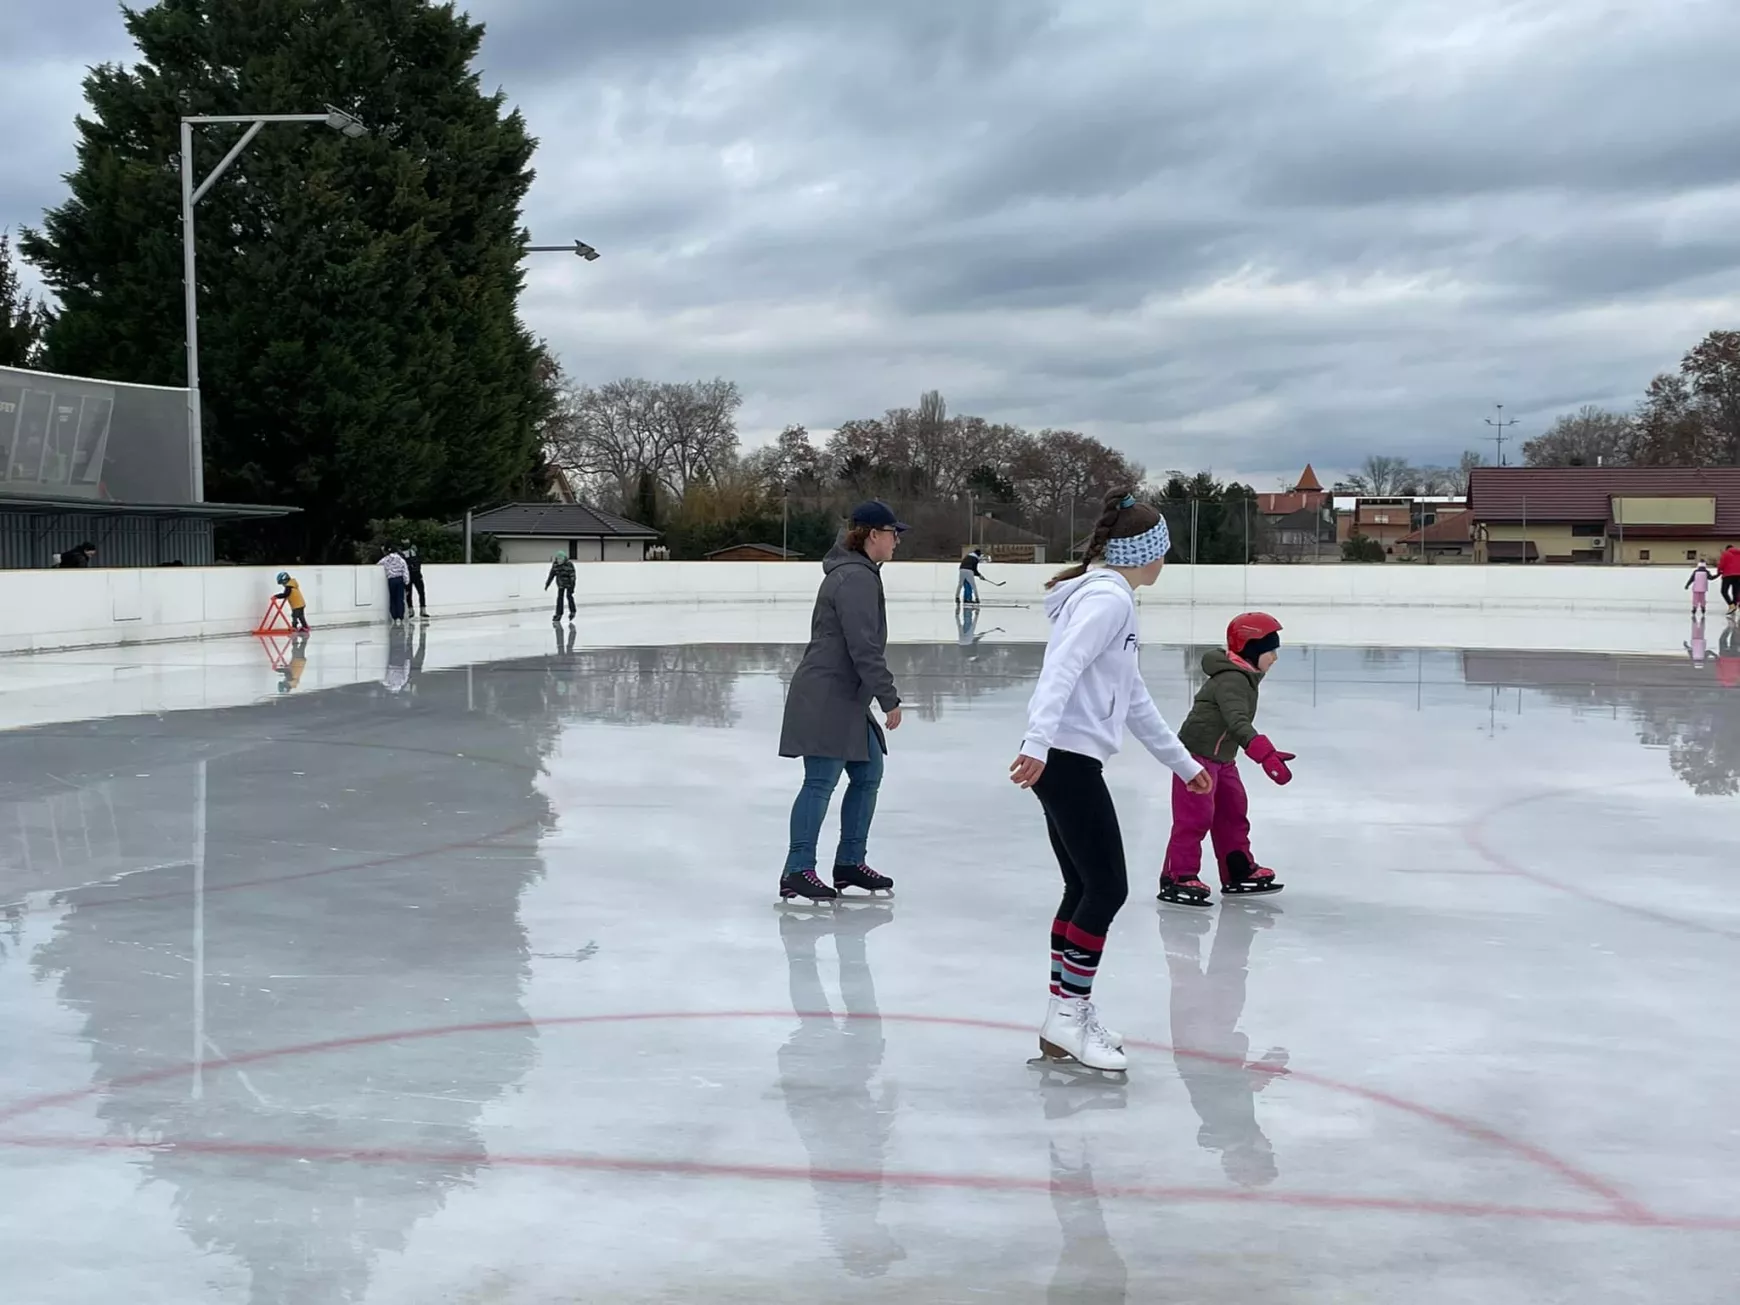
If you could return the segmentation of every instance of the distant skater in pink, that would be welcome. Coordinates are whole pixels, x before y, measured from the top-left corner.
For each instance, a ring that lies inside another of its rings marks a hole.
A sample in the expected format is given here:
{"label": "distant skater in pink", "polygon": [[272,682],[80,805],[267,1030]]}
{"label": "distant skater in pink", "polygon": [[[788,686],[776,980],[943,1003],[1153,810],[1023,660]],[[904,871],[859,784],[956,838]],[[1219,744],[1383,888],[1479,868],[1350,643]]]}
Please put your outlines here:
{"label": "distant skater in pink", "polygon": [[1707,596],[1712,577],[1707,561],[1700,560],[1686,583],[1685,588],[1690,590],[1692,595],[1692,609],[1694,617],[1704,615],[1706,610]]}

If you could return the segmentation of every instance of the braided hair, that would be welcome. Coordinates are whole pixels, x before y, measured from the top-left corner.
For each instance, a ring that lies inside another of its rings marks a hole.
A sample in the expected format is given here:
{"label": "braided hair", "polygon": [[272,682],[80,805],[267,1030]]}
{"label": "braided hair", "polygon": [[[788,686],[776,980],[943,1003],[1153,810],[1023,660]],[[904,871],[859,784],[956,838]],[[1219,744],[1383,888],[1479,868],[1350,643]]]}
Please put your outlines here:
{"label": "braided hair", "polygon": [[1102,514],[1098,519],[1080,562],[1054,575],[1045,585],[1046,590],[1085,574],[1090,564],[1104,558],[1108,541],[1129,538],[1151,531],[1161,520],[1161,513],[1151,505],[1138,502],[1131,491],[1120,489],[1106,494]]}

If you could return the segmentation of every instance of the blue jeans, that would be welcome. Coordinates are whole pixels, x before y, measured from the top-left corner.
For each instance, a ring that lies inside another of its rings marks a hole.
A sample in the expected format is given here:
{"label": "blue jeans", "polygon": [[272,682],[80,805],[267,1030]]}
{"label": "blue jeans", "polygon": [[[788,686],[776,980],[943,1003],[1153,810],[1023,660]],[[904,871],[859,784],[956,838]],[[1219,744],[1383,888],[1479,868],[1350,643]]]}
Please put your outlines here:
{"label": "blue jeans", "polygon": [[958,596],[964,604],[974,604],[978,602],[974,578],[970,572],[962,572],[959,577],[958,588]]}
{"label": "blue jeans", "polygon": [[785,866],[785,874],[816,868],[819,834],[834,791],[843,772],[849,783],[842,802],[840,843],[833,864],[858,866],[866,860],[868,838],[884,769],[884,756],[874,728],[866,721],[868,761],[850,762],[837,758],[803,757],[805,778],[790,815],[790,846]]}

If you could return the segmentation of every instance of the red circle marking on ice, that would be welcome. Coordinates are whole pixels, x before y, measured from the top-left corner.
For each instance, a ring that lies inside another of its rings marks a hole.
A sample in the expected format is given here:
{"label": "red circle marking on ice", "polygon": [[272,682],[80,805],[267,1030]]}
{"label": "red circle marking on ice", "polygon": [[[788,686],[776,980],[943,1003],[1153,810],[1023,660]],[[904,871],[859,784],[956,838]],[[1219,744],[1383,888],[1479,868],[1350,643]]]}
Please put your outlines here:
{"label": "red circle marking on ice", "polygon": [[[1607,1203],[1606,1210],[1574,1210],[1344,1195],[1138,1186],[1100,1189],[1100,1193],[1137,1199],[1241,1202],[1627,1225],[1740,1231],[1740,1218],[1660,1215],[1631,1199],[1607,1181],[1579,1169],[1542,1148],[1449,1113],[1381,1091],[1290,1068],[1289,1079],[1370,1101],[1432,1122],[1523,1159]],[[1050,1190],[1050,1181],[991,1175],[834,1171],[797,1167],[561,1154],[483,1155],[409,1149],[307,1148],[299,1145],[198,1140],[145,1143],[125,1139],[0,1136],[0,1146],[76,1149],[184,1149],[192,1152],[381,1163],[469,1163],[769,1179],[817,1179],[831,1182],[1010,1190]],[[377,1033],[255,1051],[206,1061],[202,1068],[213,1072],[272,1060],[465,1034],[600,1024],[692,1020],[754,1020],[820,1017],[824,1012],[739,1010],[640,1012],[481,1022]],[[186,1064],[127,1076],[74,1090],[34,1097],[0,1108],[0,1124],[105,1093],[188,1075],[194,1067]],[[920,1014],[829,1013],[832,1017],[1032,1035],[1029,1027],[1002,1021]],[[1243,1065],[1242,1059],[1130,1038],[1128,1046],[1224,1065]]]}

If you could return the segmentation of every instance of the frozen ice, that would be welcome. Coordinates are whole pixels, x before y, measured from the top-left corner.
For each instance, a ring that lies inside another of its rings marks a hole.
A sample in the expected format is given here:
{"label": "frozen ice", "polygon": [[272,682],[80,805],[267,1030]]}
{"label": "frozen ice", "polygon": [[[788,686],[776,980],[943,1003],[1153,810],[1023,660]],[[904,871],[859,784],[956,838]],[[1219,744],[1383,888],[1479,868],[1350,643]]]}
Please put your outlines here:
{"label": "frozen ice", "polygon": [[[808,630],[800,607],[584,610],[575,634],[539,618],[438,622],[419,632],[320,631],[302,653],[239,639],[0,661],[0,1250],[11,1299],[30,1305],[663,1301],[1409,1302],[1413,1305],[1734,1301],[1740,1128],[1733,1121],[1740,793],[1740,636],[1665,619],[1372,612],[1281,613],[1289,642],[1263,693],[1262,727],[1299,761],[1285,790],[1250,773],[1257,850],[1287,891],[1194,912],[1152,900],[1168,819],[1168,778],[1134,745],[1109,766],[1134,877],[1095,994],[1132,1058],[1125,1086],[1028,1067],[1046,1000],[1046,929],[1059,887],[1036,802],[1006,782],[1044,632],[1032,608],[988,608],[963,630],[944,607],[893,608],[891,660],[910,709],[887,768],[870,861],[898,879],[892,902],[782,910],[774,897],[798,766],[775,756],[782,688]],[[1230,613],[1147,607],[1143,669],[1163,712],[1182,716],[1201,650]]]}

